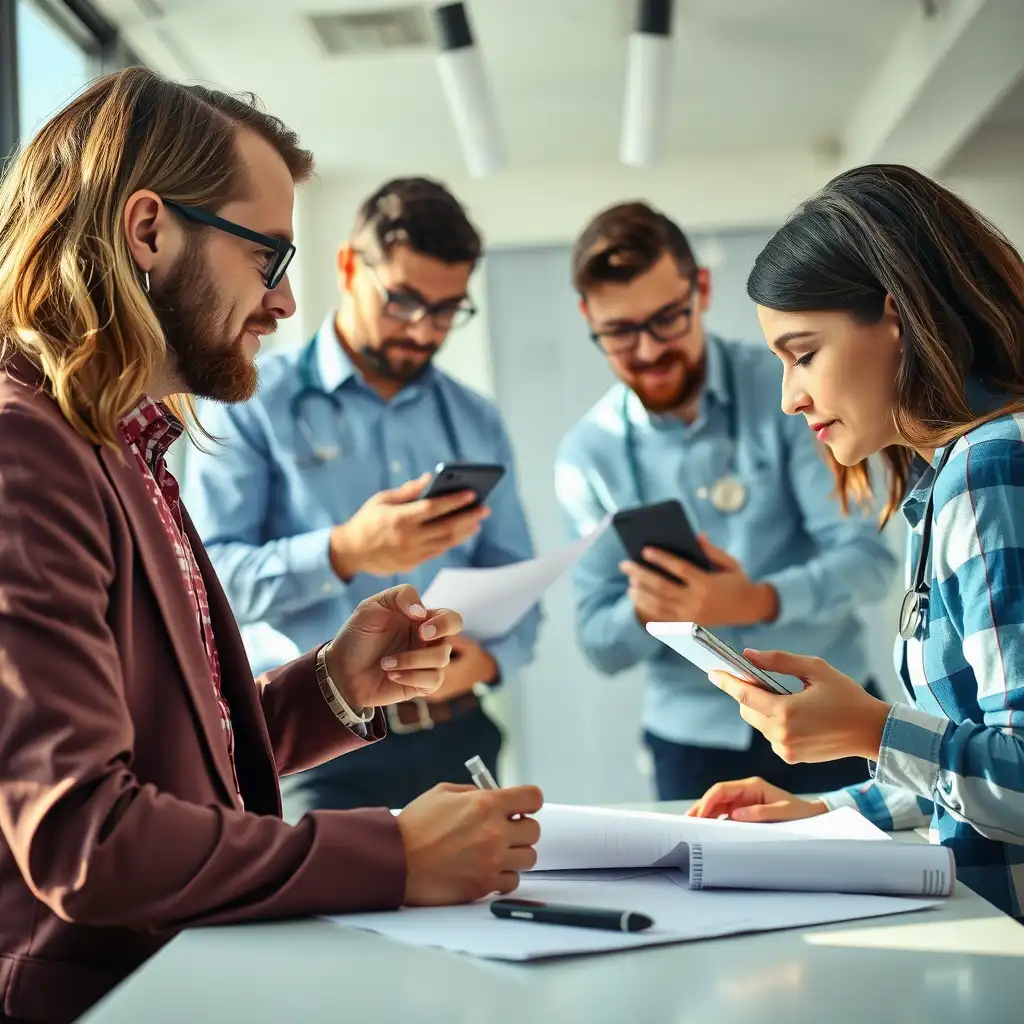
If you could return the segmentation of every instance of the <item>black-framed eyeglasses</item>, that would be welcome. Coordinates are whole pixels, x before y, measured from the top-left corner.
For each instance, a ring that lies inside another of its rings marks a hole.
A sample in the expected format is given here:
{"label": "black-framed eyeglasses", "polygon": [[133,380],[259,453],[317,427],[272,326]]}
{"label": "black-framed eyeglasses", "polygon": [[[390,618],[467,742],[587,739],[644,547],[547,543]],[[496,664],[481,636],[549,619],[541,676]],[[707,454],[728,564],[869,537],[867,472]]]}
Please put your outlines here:
{"label": "black-framed eyeglasses", "polygon": [[476,315],[477,309],[468,295],[459,300],[452,300],[429,304],[420,296],[411,291],[390,289],[381,281],[374,263],[359,252],[360,258],[367,269],[381,298],[385,316],[413,327],[429,316],[437,329],[447,331],[464,326]]}
{"label": "black-framed eyeglasses", "polygon": [[191,206],[167,199],[163,199],[164,204],[188,220],[210,226],[261,246],[268,250],[268,261],[262,276],[267,289],[272,290],[280,284],[296,252],[296,246],[286,240],[265,235],[240,225],[203,209]]}
{"label": "black-framed eyeglasses", "polygon": [[632,323],[619,323],[612,327],[599,331],[591,330],[591,338],[607,355],[619,355],[632,351],[638,346],[641,335],[645,333],[660,344],[675,341],[688,335],[692,327],[697,288],[695,284],[690,294],[662,307],[644,321]]}

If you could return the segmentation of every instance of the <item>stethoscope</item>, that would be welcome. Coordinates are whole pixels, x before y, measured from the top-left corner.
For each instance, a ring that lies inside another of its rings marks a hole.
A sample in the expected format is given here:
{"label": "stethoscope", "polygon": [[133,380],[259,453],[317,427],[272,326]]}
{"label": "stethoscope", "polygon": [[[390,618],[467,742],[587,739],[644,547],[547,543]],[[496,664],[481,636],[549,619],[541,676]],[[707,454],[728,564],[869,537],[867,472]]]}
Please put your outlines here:
{"label": "stethoscope", "polygon": [[935,470],[924,512],[924,518],[921,536],[921,544],[916,563],[912,586],[905,592],[899,615],[899,635],[905,642],[914,639],[925,622],[928,610],[930,582],[925,579],[930,551],[935,486],[939,474],[951,455],[955,441],[951,441],[945,449]]}
{"label": "stethoscope", "polygon": [[[290,401],[290,414],[309,451],[309,457],[305,460],[306,464],[323,464],[339,457],[343,453],[340,444],[321,445],[317,443],[308,416],[309,403],[313,401],[328,402],[339,436],[341,432],[344,415],[341,401],[337,393],[327,392],[314,381],[313,366],[315,358],[317,338],[315,335],[299,358],[300,387]],[[434,390],[441,427],[456,462],[465,462],[448,403],[441,388],[435,385]]]}
{"label": "stethoscope", "polygon": [[[735,513],[743,508],[747,499],[747,488],[737,475],[738,447],[738,412],[732,367],[728,355],[723,351],[721,355],[725,372],[728,399],[726,403],[727,427],[730,452],[727,471],[708,488],[702,486],[696,491],[698,498],[707,499],[718,512]],[[645,489],[643,485],[638,463],[634,426],[629,414],[630,390],[625,388],[621,405],[625,453],[633,490],[640,505],[646,504]]]}

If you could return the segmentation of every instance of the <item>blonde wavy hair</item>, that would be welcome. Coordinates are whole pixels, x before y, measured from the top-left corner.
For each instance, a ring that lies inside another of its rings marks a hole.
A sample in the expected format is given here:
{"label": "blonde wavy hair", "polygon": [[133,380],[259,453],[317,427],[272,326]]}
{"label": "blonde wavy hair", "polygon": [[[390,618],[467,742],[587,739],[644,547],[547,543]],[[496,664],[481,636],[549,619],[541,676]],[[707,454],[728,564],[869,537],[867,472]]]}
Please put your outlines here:
{"label": "blonde wavy hair", "polygon": [[[246,193],[248,185],[234,145],[239,129],[258,133],[280,153],[298,185],[312,175],[313,159],[281,121],[260,110],[253,95],[237,97],[208,88],[174,82],[138,66],[98,79],[40,129],[7,171],[0,186],[0,363],[21,354],[41,372],[47,389],[72,427],[89,442],[117,447],[118,422],[141,398],[166,360],[166,341],[128,247],[122,219],[128,197],[146,188],[165,198],[213,210]],[[187,395],[170,402],[181,416],[191,411]]]}

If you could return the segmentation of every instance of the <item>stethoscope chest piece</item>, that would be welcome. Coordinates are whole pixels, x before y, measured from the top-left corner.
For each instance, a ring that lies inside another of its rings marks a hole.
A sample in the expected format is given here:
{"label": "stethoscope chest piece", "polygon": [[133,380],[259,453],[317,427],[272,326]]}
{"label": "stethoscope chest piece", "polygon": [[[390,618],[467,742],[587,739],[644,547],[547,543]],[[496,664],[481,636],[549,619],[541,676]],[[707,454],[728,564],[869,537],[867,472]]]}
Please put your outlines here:
{"label": "stethoscope chest piece", "polygon": [[902,640],[910,640],[914,638],[925,621],[928,609],[928,594],[911,587],[905,594],[901,606],[899,620],[899,632]]}
{"label": "stethoscope chest piece", "polygon": [[734,475],[727,475],[716,481],[710,489],[708,496],[713,507],[720,512],[734,513],[742,509],[746,503],[747,497],[747,490],[744,484]]}

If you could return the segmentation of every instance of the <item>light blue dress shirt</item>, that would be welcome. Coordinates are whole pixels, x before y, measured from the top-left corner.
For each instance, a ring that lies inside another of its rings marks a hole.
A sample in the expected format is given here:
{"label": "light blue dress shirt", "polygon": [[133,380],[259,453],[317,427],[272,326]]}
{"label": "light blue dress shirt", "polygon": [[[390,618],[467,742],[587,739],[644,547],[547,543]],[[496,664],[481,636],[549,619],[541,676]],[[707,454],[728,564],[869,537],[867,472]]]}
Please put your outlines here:
{"label": "light blue dress shirt", "polygon": [[[868,659],[857,607],[885,596],[897,570],[897,560],[879,533],[876,519],[855,513],[845,518],[834,496],[835,480],[803,418],[787,416],[780,410],[781,364],[765,347],[731,343],[709,336],[707,344],[707,379],[696,420],[688,426],[679,417],[649,414],[638,399],[621,384],[614,385],[561,442],[556,468],[556,489],[571,537],[582,536],[611,512],[641,504],[627,451],[622,404],[628,412],[636,467],[644,504],[679,499],[694,527],[737,559],[752,579],[772,583],[779,596],[779,615],[773,623],[741,628],[714,628],[714,632],[733,648],[768,648],[821,656],[854,678],[866,682]],[[646,633],[636,617],[619,564],[627,555],[611,528],[581,558],[573,570],[578,638],[591,663],[609,675],[646,662],[649,682],[645,694],[644,727],[670,742],[737,749],[748,748],[753,734],[730,697],[710,684],[706,675]],[[737,512],[718,512],[708,497],[713,484],[731,471],[746,486],[745,506]]]}
{"label": "light blue dress shirt", "polygon": [[[255,398],[241,405],[199,404],[200,422],[218,440],[206,443],[207,452],[189,451],[182,495],[238,617],[254,673],[258,674],[329,640],[362,599],[404,581],[424,591],[441,567],[498,566],[530,558],[534,548],[517,492],[512,450],[497,409],[488,401],[431,366],[387,403],[365,383],[337,341],[333,315],[327,318],[313,342],[300,348],[273,350],[259,359],[260,387]],[[505,465],[506,474],[487,500],[491,513],[473,539],[420,566],[405,578],[358,575],[345,584],[332,571],[328,553],[331,528],[348,520],[374,493],[395,487],[459,456],[468,461]],[[532,659],[541,613],[536,607],[506,636],[486,646],[505,680]],[[317,463],[291,411],[295,397],[303,388],[303,364],[314,386],[339,399],[337,411],[324,394],[304,400],[301,411],[318,449],[336,451],[334,458]]]}

